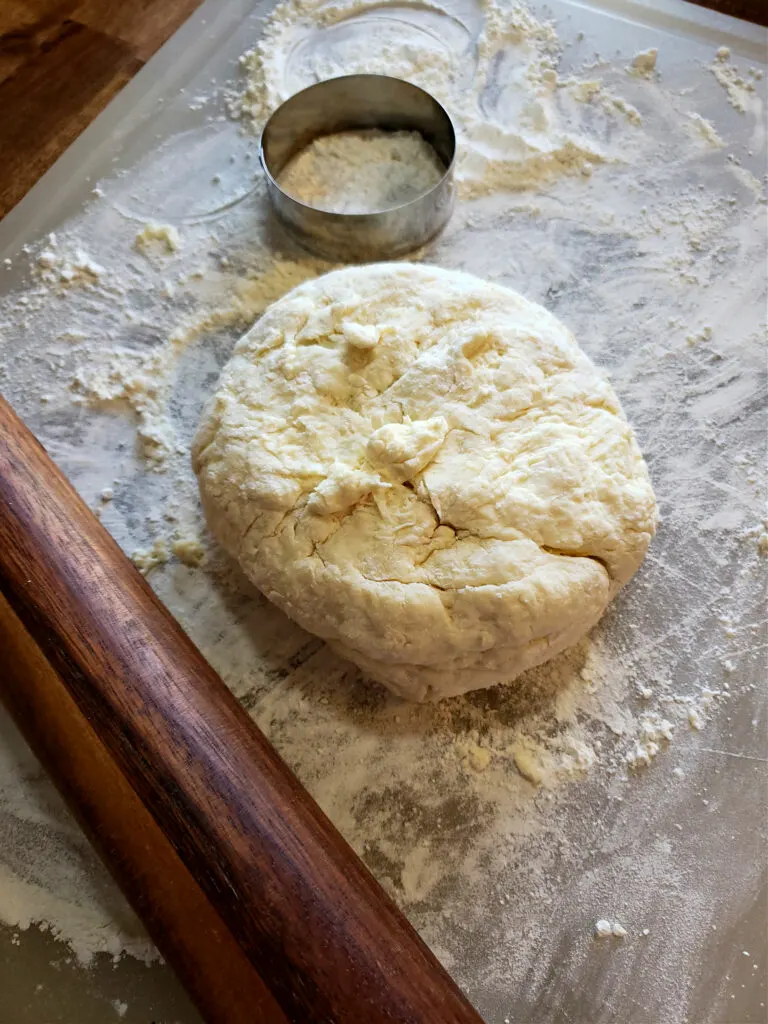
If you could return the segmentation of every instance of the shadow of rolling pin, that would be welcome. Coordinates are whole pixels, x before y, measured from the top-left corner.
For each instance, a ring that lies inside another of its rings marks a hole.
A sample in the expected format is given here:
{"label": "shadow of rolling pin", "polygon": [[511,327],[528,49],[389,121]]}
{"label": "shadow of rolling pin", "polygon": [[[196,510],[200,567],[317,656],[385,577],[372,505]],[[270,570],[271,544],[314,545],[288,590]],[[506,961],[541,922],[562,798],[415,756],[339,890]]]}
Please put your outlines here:
{"label": "shadow of rolling pin", "polygon": [[[0,398],[0,629],[35,671],[28,693],[19,674],[0,667],[0,697],[94,839],[116,878],[209,1022],[281,1024],[480,1024],[480,1019],[453,981],[284,764],[223,683],[7,403]],[[107,809],[111,780],[128,816],[149,840],[124,844],[118,812]],[[202,926],[219,931],[214,953],[190,931]],[[227,959],[227,976],[207,993],[201,990]],[[75,753],[76,743],[85,741],[93,759]]]}

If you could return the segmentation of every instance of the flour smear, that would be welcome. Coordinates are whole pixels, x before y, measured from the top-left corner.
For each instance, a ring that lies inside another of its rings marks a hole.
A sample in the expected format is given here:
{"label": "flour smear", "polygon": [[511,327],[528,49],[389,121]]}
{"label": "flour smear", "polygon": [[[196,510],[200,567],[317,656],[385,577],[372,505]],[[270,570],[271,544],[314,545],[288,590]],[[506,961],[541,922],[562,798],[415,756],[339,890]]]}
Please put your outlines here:
{"label": "flour smear", "polygon": [[[561,2],[551,6],[555,21],[513,3],[316,4],[295,0],[268,15],[260,42],[243,37],[240,78],[169,101],[198,125],[153,147],[123,175],[106,175],[86,208],[0,269],[8,283],[0,311],[0,386],[297,774],[489,1020],[684,1021],[761,1020],[755,993],[766,955],[748,924],[759,899],[765,816],[764,598],[765,542],[765,78],[737,56],[692,43],[685,58],[673,37],[600,18]],[[663,519],[645,564],[586,641],[515,683],[427,707],[399,703],[293,625],[248,586],[206,534],[187,452],[201,409],[235,340],[275,298],[332,266],[308,256],[274,231],[254,155],[256,132],[278,102],[317,79],[354,71],[396,74],[434,92],[458,126],[460,202],[444,234],[415,258],[501,282],[552,309],[611,378],[648,460]],[[156,955],[34,762],[4,722],[0,747],[0,919],[20,927],[44,921],[86,961],[99,953]],[[596,939],[596,922],[610,924],[612,933]]]}

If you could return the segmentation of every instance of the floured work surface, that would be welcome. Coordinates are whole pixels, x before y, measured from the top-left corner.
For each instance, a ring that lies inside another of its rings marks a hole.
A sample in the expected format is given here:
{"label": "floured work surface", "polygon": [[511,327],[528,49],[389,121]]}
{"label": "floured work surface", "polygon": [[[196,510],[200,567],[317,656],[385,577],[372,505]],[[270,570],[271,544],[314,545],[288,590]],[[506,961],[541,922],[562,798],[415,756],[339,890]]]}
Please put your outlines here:
{"label": "floured work surface", "polygon": [[[765,468],[765,78],[757,62],[764,32],[740,39],[734,22],[668,5],[644,27],[563,2],[539,12],[462,0],[453,6],[290,3],[271,16],[258,8],[230,33],[214,20],[215,53],[183,54],[182,96],[165,81],[147,93],[117,134],[59,194],[57,203],[25,207],[40,232],[18,253],[19,215],[3,225],[9,262],[1,266],[0,386],[318,801],[490,1021],[752,1022],[764,1020],[766,783],[764,682]],[[459,207],[443,236],[416,258],[499,281],[544,304],[568,325],[589,355],[608,371],[647,456],[663,519],[645,565],[586,642],[514,684],[425,707],[398,703],[293,625],[250,588],[205,534],[187,451],[201,405],[237,337],[274,298],[331,266],[294,250],[271,226],[256,160],[256,130],[273,104],[315,79],[365,70],[397,74],[433,91],[455,117],[460,134]],[[127,953],[151,961],[156,955],[38,769],[3,725],[0,797],[0,919],[19,930],[41,921],[86,961]],[[116,1019],[144,1019],[129,997],[107,1000]],[[182,35],[202,31],[208,6]],[[238,63],[263,32],[266,44]]]}

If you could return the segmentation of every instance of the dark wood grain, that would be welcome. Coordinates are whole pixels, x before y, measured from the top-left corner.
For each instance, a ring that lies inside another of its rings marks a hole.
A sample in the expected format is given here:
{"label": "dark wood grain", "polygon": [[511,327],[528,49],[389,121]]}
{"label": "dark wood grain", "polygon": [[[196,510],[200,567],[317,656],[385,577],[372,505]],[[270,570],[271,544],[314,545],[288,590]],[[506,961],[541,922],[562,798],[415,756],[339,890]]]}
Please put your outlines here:
{"label": "dark wood grain", "polygon": [[57,675],[4,598],[0,594],[0,649],[3,653],[3,667],[0,673],[0,698],[75,815],[164,956],[176,972],[205,1019],[222,1024],[287,1024],[288,1020],[254,968],[115,763]]}
{"label": "dark wood grain", "polygon": [[0,218],[6,214],[197,6],[201,0],[0,0]]}
{"label": "dark wood grain", "polygon": [[754,22],[763,26],[768,25],[768,0],[689,0],[694,4],[712,9],[731,16]]}
{"label": "dark wood grain", "polygon": [[7,403],[0,399],[0,591],[39,647],[101,743],[203,891],[291,1021],[348,1024],[477,1024],[481,1021],[442,967],[277,755],[252,721]]}
{"label": "dark wood grain", "polygon": [[142,65],[126,46],[71,20],[64,20],[46,31],[45,40],[35,51],[34,59],[25,61],[0,84],[0,152],[3,156],[3,170],[0,176],[0,213],[4,213],[21,197]]}
{"label": "dark wood grain", "polygon": [[145,63],[199,5],[202,0],[79,0],[74,16],[76,20],[88,26],[93,30],[119,40],[130,48],[133,56]]}

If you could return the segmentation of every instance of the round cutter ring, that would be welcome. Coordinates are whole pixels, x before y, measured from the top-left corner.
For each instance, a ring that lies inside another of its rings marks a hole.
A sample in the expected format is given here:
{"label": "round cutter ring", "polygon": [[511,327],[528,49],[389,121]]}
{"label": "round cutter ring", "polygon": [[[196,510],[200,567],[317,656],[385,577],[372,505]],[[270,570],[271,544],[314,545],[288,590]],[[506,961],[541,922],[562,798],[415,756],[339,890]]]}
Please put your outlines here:
{"label": "round cutter ring", "polygon": [[[276,215],[292,236],[310,251],[334,261],[353,262],[390,258],[410,252],[426,243],[444,227],[453,210],[455,189],[453,176],[456,153],[456,135],[450,116],[440,103],[426,91],[410,83],[389,76],[362,74],[325,80],[296,93],[273,112],[262,130],[259,147],[259,158],[266,176],[268,195]],[[278,177],[291,159],[318,137],[339,132],[374,128],[388,131],[415,130],[432,146],[445,169],[437,184],[409,201],[378,211],[362,213],[341,213],[318,209],[291,196],[278,185]]]}

